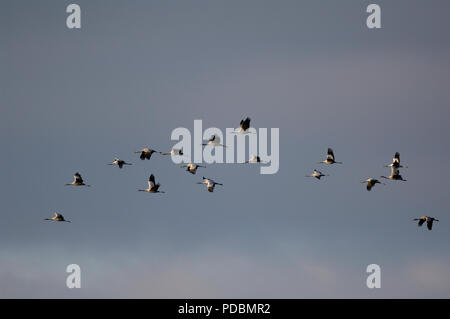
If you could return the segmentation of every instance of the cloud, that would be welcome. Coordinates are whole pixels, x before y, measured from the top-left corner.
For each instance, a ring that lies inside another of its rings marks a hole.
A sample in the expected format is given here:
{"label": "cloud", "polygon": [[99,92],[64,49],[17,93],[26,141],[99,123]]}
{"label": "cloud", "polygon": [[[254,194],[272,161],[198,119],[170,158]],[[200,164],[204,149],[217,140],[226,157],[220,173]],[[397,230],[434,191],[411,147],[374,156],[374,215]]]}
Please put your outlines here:
{"label": "cloud", "polygon": [[423,291],[432,291],[436,293],[444,294],[448,296],[450,295],[450,261],[434,260],[422,260],[411,265],[407,268],[406,273],[407,279],[411,281],[417,288]]}
{"label": "cloud", "polygon": [[334,270],[309,258],[295,259],[280,259],[269,256],[260,256],[207,251],[201,254],[181,255],[170,257],[155,256],[151,260],[147,257],[142,259],[116,254],[91,263],[78,257],[72,260],[80,260],[82,289],[69,289],[65,287],[65,265],[57,257],[40,260],[37,256],[17,254],[15,258],[4,263],[0,272],[0,297],[5,298],[158,298],[305,298],[325,296],[338,292],[330,287],[337,288],[337,276]]}

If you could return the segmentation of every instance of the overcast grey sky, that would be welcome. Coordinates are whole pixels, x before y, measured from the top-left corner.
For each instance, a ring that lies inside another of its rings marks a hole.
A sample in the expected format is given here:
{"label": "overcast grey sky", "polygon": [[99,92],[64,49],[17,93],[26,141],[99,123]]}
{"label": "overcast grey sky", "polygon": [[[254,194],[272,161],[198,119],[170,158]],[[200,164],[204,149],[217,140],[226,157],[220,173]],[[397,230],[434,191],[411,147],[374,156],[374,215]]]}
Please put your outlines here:
{"label": "overcast grey sky", "polygon": [[[65,25],[67,1],[11,1],[0,1],[0,84],[1,208],[0,237],[0,298],[158,297],[163,298],[215,297],[292,298],[331,297],[450,298],[450,214],[448,210],[449,151],[450,53],[449,1],[272,1],[250,0],[204,1],[75,1],[82,9],[82,30],[69,30]],[[181,126],[192,130],[195,119],[203,119],[203,127],[234,128],[244,116],[251,116],[254,128],[280,128],[280,171],[274,175],[260,175],[258,166],[224,164],[210,166],[193,177],[168,159],[155,154],[150,161],[141,162],[133,152],[147,145],[166,152],[176,143],[170,140],[171,130]],[[390,173],[381,166],[389,162],[397,150],[409,168],[401,171],[407,182],[388,182],[367,192],[359,180]],[[382,30],[370,30],[365,26],[367,4],[374,2],[382,6]],[[378,263],[382,271],[382,289],[370,290],[366,287],[366,265]],[[67,264],[80,264],[83,288],[69,290],[65,285]],[[143,187],[152,172],[167,193],[153,196],[135,191]],[[440,218],[431,232],[414,224],[410,219],[424,215]],[[321,167],[314,163],[324,158],[328,146],[345,165]],[[224,183],[212,194],[196,183],[203,174]],[[92,187],[88,189],[63,187],[78,170]],[[135,164],[122,170],[104,165],[116,156]],[[320,181],[305,178],[315,167],[331,175]],[[56,211],[61,213],[73,223],[43,222]]]}

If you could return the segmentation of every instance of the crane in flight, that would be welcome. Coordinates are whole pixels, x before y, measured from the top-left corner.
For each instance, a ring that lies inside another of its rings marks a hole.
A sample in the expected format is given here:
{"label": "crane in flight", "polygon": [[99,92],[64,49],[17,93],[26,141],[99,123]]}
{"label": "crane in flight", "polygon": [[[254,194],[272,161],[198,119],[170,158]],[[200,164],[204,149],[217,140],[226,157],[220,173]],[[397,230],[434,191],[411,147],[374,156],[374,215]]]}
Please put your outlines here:
{"label": "crane in flight", "polygon": [[198,168],[206,168],[206,166],[202,166],[197,164],[191,163],[187,163],[189,164],[183,165],[182,164],[181,168],[188,168],[185,170],[192,174],[196,174]]}
{"label": "crane in flight", "polygon": [[315,169],[314,169],[312,174],[308,175],[305,175],[305,177],[313,177],[319,180],[322,178],[320,177],[329,176],[328,174],[324,174],[321,172]]}
{"label": "crane in flight", "polygon": [[439,221],[439,220],[433,217],[425,216],[423,216],[419,218],[414,218],[413,221],[418,221],[418,226],[421,227],[426,221],[428,230],[432,230],[433,222],[435,221]]}
{"label": "crane in flight", "polygon": [[140,159],[142,160],[146,160],[144,159],[150,160],[151,157],[153,153],[160,153],[160,154],[162,153],[155,150],[151,149],[147,147],[146,147],[138,151],[137,151],[133,153],[138,154],[140,153]]}
{"label": "crane in flight", "polygon": [[367,191],[369,191],[377,184],[381,184],[385,185],[385,184],[380,182],[379,180],[373,178],[369,178],[366,180],[361,181],[361,183],[365,183],[367,184],[366,187]]}
{"label": "crane in flight", "polygon": [[216,182],[214,180],[207,178],[203,177],[202,176],[203,180],[202,182],[197,182],[197,184],[205,184],[207,186],[207,190],[210,192],[213,192],[216,185],[220,185],[222,186],[223,184]]}
{"label": "crane in flight", "polygon": [[249,117],[245,117],[247,118],[241,120],[240,123],[239,128],[238,130],[233,132],[233,133],[238,134],[246,134],[251,133],[248,131],[250,127],[250,123],[251,119]]}
{"label": "crane in flight", "polygon": [[117,158],[114,158],[114,161],[111,163],[106,164],[109,165],[114,165],[112,166],[117,165],[121,170],[124,165],[133,165],[130,163],[128,163],[124,161]]}
{"label": "crane in flight", "polygon": [[205,146],[209,145],[214,147],[219,146],[226,147],[226,145],[222,144],[221,145],[221,140],[219,136],[215,134],[213,135],[212,135],[206,144],[203,144],[201,145]]}
{"label": "crane in flight", "polygon": [[151,174],[148,180],[148,188],[146,189],[139,189],[138,191],[146,192],[151,193],[164,193],[166,192],[160,191],[159,190],[160,185],[159,183],[155,183],[155,178],[153,174]]}
{"label": "crane in flight", "polygon": [[50,218],[43,219],[45,220],[61,222],[69,222],[69,223],[72,221],[65,220],[63,216],[60,214],[56,212],[55,213],[54,217]]}
{"label": "crane in flight", "polygon": [[393,159],[392,163],[387,165],[384,165],[384,167],[393,167],[398,169],[399,168],[408,168],[408,166],[402,166],[400,163],[400,153],[398,152],[396,152]]}
{"label": "crane in flight", "polygon": [[168,153],[164,153],[160,152],[161,155],[183,155],[183,150],[182,148],[180,149],[173,149],[169,152]]}
{"label": "crane in flight", "polygon": [[324,164],[344,164],[341,162],[337,162],[335,159],[334,153],[332,149],[330,148],[328,148],[327,152],[327,156],[325,160],[324,161],[316,162],[319,164],[323,163]]}
{"label": "crane in flight", "polygon": [[83,186],[90,187],[90,185],[86,185],[83,180],[80,174],[78,172],[74,174],[74,180],[73,182],[69,184],[65,184],[65,186]]}
{"label": "crane in flight", "polygon": [[249,160],[244,162],[243,164],[256,163],[268,164],[267,163],[267,162],[262,161],[260,157],[261,156],[252,155],[250,159]]}
{"label": "crane in flight", "polygon": [[380,176],[380,178],[388,179],[393,180],[408,181],[404,179],[403,178],[400,174],[399,169],[392,166],[391,169],[391,175],[387,176]]}

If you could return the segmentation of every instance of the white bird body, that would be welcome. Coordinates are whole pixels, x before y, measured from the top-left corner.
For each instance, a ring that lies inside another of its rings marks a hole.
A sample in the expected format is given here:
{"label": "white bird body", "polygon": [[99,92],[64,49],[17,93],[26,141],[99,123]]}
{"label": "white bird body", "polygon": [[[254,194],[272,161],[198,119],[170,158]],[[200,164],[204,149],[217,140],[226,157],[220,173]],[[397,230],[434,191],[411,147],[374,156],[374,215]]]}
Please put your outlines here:
{"label": "white bird body", "polygon": [[388,179],[393,180],[408,181],[404,179],[403,178],[400,174],[399,169],[393,166],[391,166],[391,175],[387,176],[380,176],[380,178]]}
{"label": "white bird body", "polygon": [[183,150],[181,149],[173,149],[168,153],[159,153],[162,155],[183,155]]}
{"label": "white bird body", "polygon": [[116,157],[112,163],[108,163],[107,165],[110,165],[117,166],[121,169],[124,165],[133,165],[130,163],[128,163],[124,161],[119,159]]}
{"label": "white bird body", "polygon": [[369,192],[375,185],[376,184],[381,184],[385,185],[385,184],[380,182],[379,180],[372,178],[368,178],[368,179],[361,181],[361,183],[365,183],[367,184],[366,187]]}
{"label": "white bird body", "polygon": [[197,164],[192,163],[188,163],[190,164],[182,165],[181,168],[186,168],[184,167],[188,168],[185,170],[189,172],[192,174],[196,174],[197,170],[199,167],[206,168],[206,166],[202,166]]}
{"label": "white bird body", "polygon": [[220,185],[222,186],[223,184],[215,182],[214,180],[207,178],[203,177],[203,181],[201,182],[196,183],[199,184],[205,184],[207,187],[207,189],[209,192],[213,192],[216,185]]}
{"label": "white bird body", "polygon": [[305,175],[305,177],[313,177],[320,180],[321,178],[321,177],[325,176],[329,176],[328,174],[324,174],[321,172],[315,169],[314,169],[312,174],[309,175]]}
{"label": "white bird body", "polygon": [[226,145],[222,144],[221,145],[221,140],[219,136],[215,134],[211,136],[211,137],[206,144],[201,144],[204,146],[211,146],[215,147],[219,146],[226,147]]}
{"label": "white bird body", "polygon": [[265,164],[268,162],[265,162],[261,161],[261,160],[260,156],[258,156],[252,155],[250,159],[248,161],[244,162],[245,164],[250,163],[260,163]]}

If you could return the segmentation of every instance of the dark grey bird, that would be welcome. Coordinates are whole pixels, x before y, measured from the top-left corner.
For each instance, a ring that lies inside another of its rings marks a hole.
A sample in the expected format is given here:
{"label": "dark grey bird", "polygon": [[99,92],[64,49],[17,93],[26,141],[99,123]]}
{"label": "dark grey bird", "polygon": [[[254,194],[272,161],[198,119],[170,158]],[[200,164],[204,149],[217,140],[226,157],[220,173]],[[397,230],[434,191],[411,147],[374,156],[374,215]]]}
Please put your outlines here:
{"label": "dark grey bird", "polygon": [[151,157],[153,153],[161,153],[157,151],[146,147],[147,148],[144,148],[139,151],[134,152],[135,154],[139,154],[140,152],[140,159],[142,160],[146,160],[144,159],[150,160]]}
{"label": "dark grey bird", "polygon": [[425,216],[423,216],[419,218],[414,218],[413,221],[418,221],[418,226],[421,227],[426,221],[428,230],[432,230],[433,222],[435,221],[439,221],[439,220],[433,217]]}

